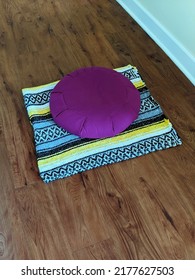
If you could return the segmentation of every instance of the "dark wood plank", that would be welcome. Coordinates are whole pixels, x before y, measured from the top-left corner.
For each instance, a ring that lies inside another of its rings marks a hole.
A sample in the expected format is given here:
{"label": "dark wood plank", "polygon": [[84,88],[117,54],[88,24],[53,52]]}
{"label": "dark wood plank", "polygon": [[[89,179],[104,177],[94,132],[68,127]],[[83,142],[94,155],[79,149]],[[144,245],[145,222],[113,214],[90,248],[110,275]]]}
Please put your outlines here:
{"label": "dark wood plank", "polygon": [[75,259],[82,260],[93,260],[91,259],[98,260],[119,260],[121,256],[119,255],[115,249],[115,244],[114,240],[110,239],[108,239],[103,241],[84,248],[73,253]]}
{"label": "dark wood plank", "polygon": [[26,245],[26,239],[24,234],[23,227],[18,210],[17,204],[15,199],[13,179],[10,166],[9,159],[8,160],[5,144],[3,140],[3,136],[4,135],[0,134],[0,152],[1,156],[0,165],[0,191],[1,189],[0,198],[0,259],[24,259],[28,258],[28,253],[29,252],[25,251]]}
{"label": "dark wood plank", "polygon": [[[166,55],[125,11],[113,0],[106,1],[34,0],[29,2],[22,0],[0,2],[0,164],[0,259],[195,259],[195,188],[195,143],[194,139],[195,125],[195,88]],[[41,180],[38,174],[32,131],[24,105],[21,88],[35,86],[57,80],[66,74],[80,67],[96,65],[114,68],[129,64],[137,67],[155,99],[160,103],[165,113],[170,119],[183,141],[181,146],[142,157],[93,170],[45,185]]]}
{"label": "dark wood plank", "polygon": [[21,188],[16,191],[16,197],[24,229],[28,237],[28,249],[31,253],[31,258],[50,259],[72,259],[72,252],[73,252],[89,246],[108,238],[106,224],[104,221],[103,215],[99,206],[94,199],[91,192],[86,191],[81,175],[76,175],[70,180],[60,180],[55,183],[50,183],[48,186],[42,183],[33,185],[29,188]]}

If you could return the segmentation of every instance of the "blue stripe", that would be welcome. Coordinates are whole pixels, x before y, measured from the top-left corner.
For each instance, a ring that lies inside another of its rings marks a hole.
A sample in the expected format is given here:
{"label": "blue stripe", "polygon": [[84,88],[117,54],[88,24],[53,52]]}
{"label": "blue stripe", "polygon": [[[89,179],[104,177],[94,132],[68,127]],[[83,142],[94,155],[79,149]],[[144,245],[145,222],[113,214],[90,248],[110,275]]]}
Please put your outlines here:
{"label": "blue stripe", "polygon": [[36,149],[39,153],[40,152],[47,150],[51,150],[53,148],[57,148],[59,145],[59,147],[65,144],[65,143],[67,144],[73,142],[77,139],[79,139],[79,137],[75,135],[71,134],[69,135],[68,135],[64,137],[59,138],[59,139],[48,141],[46,143],[38,144],[36,145]]}

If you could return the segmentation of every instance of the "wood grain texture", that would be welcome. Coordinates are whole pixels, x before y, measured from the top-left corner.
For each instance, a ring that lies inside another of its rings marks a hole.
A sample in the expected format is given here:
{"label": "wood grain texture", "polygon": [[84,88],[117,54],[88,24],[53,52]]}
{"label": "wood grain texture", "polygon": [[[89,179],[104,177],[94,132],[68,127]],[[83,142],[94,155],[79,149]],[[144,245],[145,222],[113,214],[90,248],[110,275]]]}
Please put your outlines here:
{"label": "wood grain texture", "polygon": [[[165,54],[115,1],[69,0],[36,0],[30,1],[22,0],[10,1],[0,1],[0,174],[0,259],[195,259],[195,137],[195,88]],[[131,63],[137,67],[155,99],[160,103],[165,113],[170,119],[183,141],[181,146],[119,163],[99,168],[45,185],[39,178],[33,140],[33,134],[24,105],[21,88],[34,86],[57,80],[66,74],[80,67],[96,65],[115,68]]]}

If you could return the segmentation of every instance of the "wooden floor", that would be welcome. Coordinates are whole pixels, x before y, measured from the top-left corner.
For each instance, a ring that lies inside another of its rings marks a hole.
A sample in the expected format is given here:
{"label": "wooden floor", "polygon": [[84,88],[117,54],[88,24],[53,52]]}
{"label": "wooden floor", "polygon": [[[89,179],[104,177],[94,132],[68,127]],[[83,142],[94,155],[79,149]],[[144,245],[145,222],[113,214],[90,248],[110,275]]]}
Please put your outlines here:
{"label": "wooden floor", "polygon": [[[113,0],[101,0],[97,1],[87,0],[34,0],[30,1],[20,0],[0,1],[0,259],[195,259],[195,88],[164,53],[121,7]],[[149,155],[96,169],[45,185],[38,176],[32,131],[24,105],[21,89],[46,83],[60,79],[64,75],[80,67],[96,65],[112,68],[123,66],[129,63],[137,67],[155,99],[160,103],[165,113],[172,122],[183,141],[182,145],[175,148],[157,152]]]}

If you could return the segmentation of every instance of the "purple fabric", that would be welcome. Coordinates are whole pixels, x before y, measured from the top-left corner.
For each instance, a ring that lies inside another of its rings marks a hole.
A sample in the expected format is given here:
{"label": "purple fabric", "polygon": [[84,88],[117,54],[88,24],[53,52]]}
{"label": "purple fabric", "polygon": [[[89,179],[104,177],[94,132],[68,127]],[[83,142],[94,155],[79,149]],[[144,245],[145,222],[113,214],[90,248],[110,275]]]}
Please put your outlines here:
{"label": "purple fabric", "polygon": [[50,108],[53,119],[57,124],[69,132],[83,138],[101,138],[114,136],[127,128],[138,116],[140,105],[140,93],[129,80],[120,73],[113,70],[101,67],[90,67],[79,69],[65,76],[55,87],[51,92],[50,103]]}

